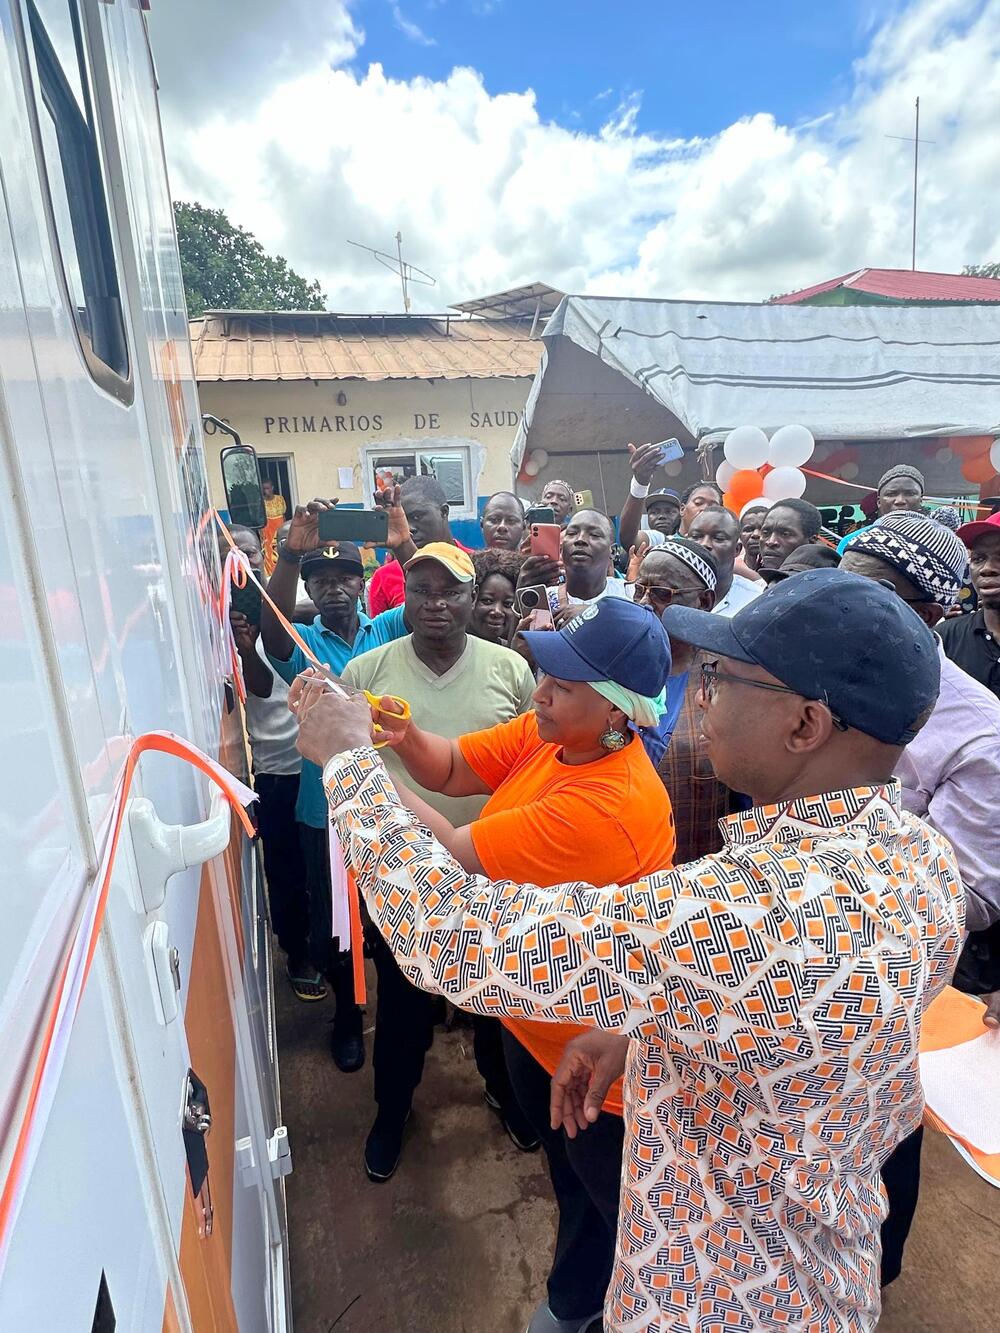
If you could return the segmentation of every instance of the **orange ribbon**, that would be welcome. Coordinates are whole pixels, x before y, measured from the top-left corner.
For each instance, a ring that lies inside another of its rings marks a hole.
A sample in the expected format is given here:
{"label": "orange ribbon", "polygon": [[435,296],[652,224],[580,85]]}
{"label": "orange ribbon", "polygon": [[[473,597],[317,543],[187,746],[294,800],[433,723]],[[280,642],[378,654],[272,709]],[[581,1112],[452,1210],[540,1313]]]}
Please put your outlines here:
{"label": "orange ribbon", "polygon": [[[276,604],[241,552],[237,548],[227,527],[216,509],[215,518],[231,549],[225,568],[230,569],[230,560],[239,565],[244,574],[244,579],[249,578],[258,588],[279,622],[310,663],[325,675],[329,675],[329,668],[318,659],[295,627]],[[348,903],[350,927],[349,951],[351,955],[356,1004],[363,1005],[367,1002],[363,954],[363,938],[357,892],[353,877],[349,874]],[[228,632],[236,662],[234,673],[238,671],[241,684],[243,675],[228,617],[222,633]],[[220,616],[229,604],[225,586],[219,600]],[[332,824],[328,824],[329,837],[336,837]],[[331,868],[331,887],[333,882],[333,874]],[[240,700],[245,699],[245,689]]]}

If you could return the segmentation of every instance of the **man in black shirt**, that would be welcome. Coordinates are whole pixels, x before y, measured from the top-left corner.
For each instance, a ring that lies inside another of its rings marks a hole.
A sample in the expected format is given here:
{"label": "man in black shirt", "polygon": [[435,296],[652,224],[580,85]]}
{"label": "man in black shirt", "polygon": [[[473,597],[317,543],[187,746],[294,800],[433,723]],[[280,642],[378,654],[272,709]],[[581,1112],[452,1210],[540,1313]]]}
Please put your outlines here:
{"label": "man in black shirt", "polygon": [[970,577],[979,601],[979,608],[975,613],[943,621],[938,628],[946,655],[962,669],[1000,697],[1000,512],[985,520],[969,523],[958,529],[958,535],[970,550]]}

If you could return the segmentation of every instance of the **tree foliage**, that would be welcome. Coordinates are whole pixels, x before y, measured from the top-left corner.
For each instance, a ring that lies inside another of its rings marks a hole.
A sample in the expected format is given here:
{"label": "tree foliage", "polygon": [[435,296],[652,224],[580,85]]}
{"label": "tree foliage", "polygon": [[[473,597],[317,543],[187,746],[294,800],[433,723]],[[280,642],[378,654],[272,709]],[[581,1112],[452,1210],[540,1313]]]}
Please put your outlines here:
{"label": "tree foliage", "polygon": [[1000,279],[1000,262],[995,262],[976,265],[966,265],[963,269],[963,274],[970,276],[996,279]]}
{"label": "tree foliage", "polygon": [[222,210],[206,208],[197,203],[175,202],[174,207],[182,274],[190,317],[198,317],[207,309],[280,310],[325,310],[325,297],[317,281],[309,282],[289,267],[284,257],[268,255],[256,238],[242,227],[233,225]]}

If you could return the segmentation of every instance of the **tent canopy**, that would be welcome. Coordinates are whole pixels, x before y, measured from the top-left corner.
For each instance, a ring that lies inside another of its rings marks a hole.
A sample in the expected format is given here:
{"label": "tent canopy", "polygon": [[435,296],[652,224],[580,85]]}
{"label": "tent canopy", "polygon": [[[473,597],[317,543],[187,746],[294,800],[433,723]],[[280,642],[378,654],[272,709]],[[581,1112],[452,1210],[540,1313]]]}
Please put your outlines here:
{"label": "tent canopy", "polygon": [[[793,421],[808,426],[818,441],[901,442],[914,437],[1000,434],[1000,314],[996,306],[908,307],[821,307],[578,297],[564,297],[544,332],[545,350],[511,454],[517,469],[529,450],[546,450],[551,459],[539,476],[561,475],[602,492],[610,455],[617,475],[626,444],[675,436],[690,450],[699,442],[720,442],[736,425],[753,424],[769,432]],[[684,467],[685,479],[696,477],[692,459]]]}

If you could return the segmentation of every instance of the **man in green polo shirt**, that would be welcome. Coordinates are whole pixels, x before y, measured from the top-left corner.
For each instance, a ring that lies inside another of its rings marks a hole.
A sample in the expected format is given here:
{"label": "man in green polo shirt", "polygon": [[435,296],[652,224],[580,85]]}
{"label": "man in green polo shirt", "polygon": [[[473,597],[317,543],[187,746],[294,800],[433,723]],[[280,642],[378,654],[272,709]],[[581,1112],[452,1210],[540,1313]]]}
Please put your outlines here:
{"label": "man in green polo shirt", "polygon": [[[318,535],[318,515],[331,505],[318,499],[308,505],[296,507],[286,539],[279,547],[277,563],[268,584],[268,592],[289,621],[294,613],[300,572],[308,595],[320,612],[311,625],[297,625],[298,632],[318,659],[339,675],[351,659],[408,634],[402,606],[370,620],[359,607],[364,584],[362,558],[356,545],[347,541],[323,546]],[[305,891],[308,897],[310,952],[316,980],[325,974],[337,1002],[330,1044],[334,1060],[342,1072],[353,1072],[363,1065],[362,1012],[355,1003],[349,956],[334,943],[332,933],[327,804],[318,767],[303,761],[295,813],[306,866]],[[311,663],[265,601],[262,609],[261,637],[270,662],[281,678],[289,683]]]}
{"label": "man in green polo shirt", "polygon": [[[535,683],[526,661],[514,651],[468,634],[474,602],[475,576],[470,556],[449,542],[424,545],[405,565],[405,615],[413,634],[351,661],[340,674],[344,684],[379,696],[395,696],[409,702],[414,722],[438,735],[453,738],[500,724],[530,709]],[[373,956],[378,975],[378,996],[373,1056],[377,1117],[365,1145],[364,1162],[370,1180],[385,1181],[394,1173],[401,1153],[403,1130],[433,1035],[435,999],[407,981],[381,935],[376,934]],[[538,1141],[513,1098],[503,1058],[498,1019],[474,1018],[476,1061],[486,1085],[486,1101],[498,1112],[512,1141],[525,1151],[538,1147]],[[428,791],[414,783],[391,749],[381,751],[392,778],[402,782],[457,827],[474,821],[487,800],[486,796],[455,798]]]}

